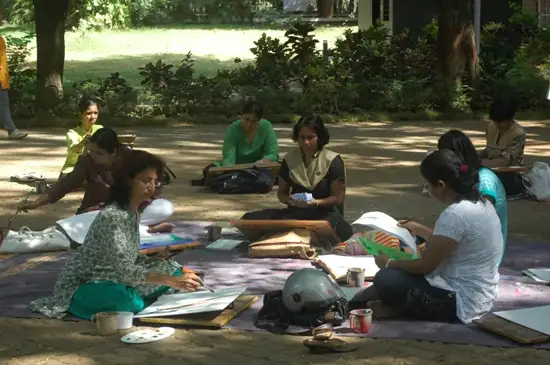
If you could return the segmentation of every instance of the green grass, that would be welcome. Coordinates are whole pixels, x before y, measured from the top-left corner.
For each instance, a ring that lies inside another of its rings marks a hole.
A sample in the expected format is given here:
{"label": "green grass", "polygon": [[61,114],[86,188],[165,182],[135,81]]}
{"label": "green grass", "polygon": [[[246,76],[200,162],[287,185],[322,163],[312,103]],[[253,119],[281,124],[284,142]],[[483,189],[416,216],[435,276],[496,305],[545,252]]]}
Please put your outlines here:
{"label": "green grass", "polygon": [[[108,76],[111,72],[120,72],[131,84],[138,85],[140,80],[137,69],[160,58],[165,62],[177,65],[187,52],[191,52],[196,60],[196,72],[212,76],[219,69],[238,67],[233,61],[237,57],[244,61],[251,60],[253,56],[250,49],[264,32],[271,37],[284,38],[284,30],[260,26],[255,27],[215,26],[175,26],[113,31],[91,32],[84,35],[71,32],[66,33],[66,57],[65,82],[70,83],[81,80]],[[316,30],[315,34],[321,49],[323,40],[327,40],[330,46],[348,27],[326,26]],[[23,28],[5,28],[0,31],[7,34],[22,34]],[[30,61],[36,61],[34,51]]]}

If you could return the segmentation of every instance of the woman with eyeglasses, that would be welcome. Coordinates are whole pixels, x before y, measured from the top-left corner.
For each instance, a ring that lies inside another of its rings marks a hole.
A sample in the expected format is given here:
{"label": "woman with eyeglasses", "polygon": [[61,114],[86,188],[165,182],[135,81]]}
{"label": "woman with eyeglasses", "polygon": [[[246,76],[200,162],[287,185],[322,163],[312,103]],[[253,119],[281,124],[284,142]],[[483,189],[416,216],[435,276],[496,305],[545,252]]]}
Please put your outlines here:
{"label": "woman with eyeglasses", "polygon": [[185,291],[193,291],[203,285],[197,275],[184,269],[176,262],[170,259],[163,260],[153,259],[139,253],[140,245],[139,223],[140,217],[140,206],[143,201],[151,198],[155,192],[155,188],[164,168],[163,160],[145,151],[133,150],[128,153],[128,159],[120,169],[114,172],[105,208],[100,211],[91,225],[82,247],[73,253],[61,273],[51,296],[38,299],[30,303],[29,308],[52,318],[61,318],[67,314],[90,320],[98,312],[126,311],[136,313],[140,312],[160,295],[178,290]]}
{"label": "woman with eyeglasses", "polygon": [[[104,207],[110,192],[113,181],[113,173],[125,165],[132,149],[125,145],[121,144],[115,131],[109,128],[101,128],[91,136],[86,144],[87,153],[80,155],[74,169],[49,188],[47,192],[36,199],[20,203],[19,210],[24,211],[33,210],[48,204],[53,204],[60,200],[69,193],[83,186],[84,190],[84,196],[76,214],[100,210]],[[173,214],[173,205],[165,199],[158,199],[161,185],[156,181],[155,191],[152,201],[143,201],[147,206],[143,212],[141,224],[149,226],[151,232],[170,231],[173,226],[163,222]]]}

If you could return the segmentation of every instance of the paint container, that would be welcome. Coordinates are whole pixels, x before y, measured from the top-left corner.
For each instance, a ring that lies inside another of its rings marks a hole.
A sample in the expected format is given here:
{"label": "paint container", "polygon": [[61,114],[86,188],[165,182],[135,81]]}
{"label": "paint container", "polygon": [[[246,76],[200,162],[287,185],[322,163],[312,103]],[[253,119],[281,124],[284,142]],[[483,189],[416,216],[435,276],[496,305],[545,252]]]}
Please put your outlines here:
{"label": "paint container", "polygon": [[133,320],[134,314],[131,312],[117,312],[118,314],[118,330],[125,330],[130,329],[133,325]]}
{"label": "paint container", "polygon": [[372,323],[372,309],[358,309],[350,311],[350,327],[354,333],[368,333],[370,327]]}
{"label": "paint container", "polygon": [[328,323],[317,327],[312,330],[312,335],[315,340],[320,340],[322,341],[327,340],[331,338],[333,334],[333,328],[332,324]]}
{"label": "paint container", "polygon": [[365,270],[361,268],[350,268],[347,272],[346,278],[348,286],[353,287],[363,287],[365,283]]}
{"label": "paint container", "polygon": [[219,239],[220,239],[222,231],[222,227],[214,225],[207,227],[208,240],[209,242],[213,242]]}
{"label": "paint container", "polygon": [[98,331],[101,336],[109,336],[118,333],[118,322],[119,314],[116,312],[100,312],[91,317],[93,322],[95,320]]}
{"label": "paint container", "polygon": [[48,188],[48,184],[47,184],[45,179],[39,179],[35,181],[35,188],[37,193],[40,194],[45,194]]}

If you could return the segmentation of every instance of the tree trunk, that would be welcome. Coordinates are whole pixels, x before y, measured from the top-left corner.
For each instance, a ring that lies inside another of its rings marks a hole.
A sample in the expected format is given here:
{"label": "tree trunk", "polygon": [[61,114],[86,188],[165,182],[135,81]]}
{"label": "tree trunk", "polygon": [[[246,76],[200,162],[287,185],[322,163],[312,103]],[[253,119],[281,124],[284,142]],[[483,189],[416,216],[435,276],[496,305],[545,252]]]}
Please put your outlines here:
{"label": "tree trunk", "polygon": [[466,71],[467,72],[469,80],[473,85],[477,84],[479,77],[479,62],[477,54],[475,39],[475,34],[473,24],[473,5],[471,0],[441,0],[441,5],[439,16],[439,26],[437,44],[437,50],[441,76],[448,82],[461,82]]}
{"label": "tree trunk", "polygon": [[38,109],[43,110],[50,108],[63,98],[63,76],[65,56],[65,22],[67,17],[69,0],[33,0],[35,16],[37,47],[37,105]]}

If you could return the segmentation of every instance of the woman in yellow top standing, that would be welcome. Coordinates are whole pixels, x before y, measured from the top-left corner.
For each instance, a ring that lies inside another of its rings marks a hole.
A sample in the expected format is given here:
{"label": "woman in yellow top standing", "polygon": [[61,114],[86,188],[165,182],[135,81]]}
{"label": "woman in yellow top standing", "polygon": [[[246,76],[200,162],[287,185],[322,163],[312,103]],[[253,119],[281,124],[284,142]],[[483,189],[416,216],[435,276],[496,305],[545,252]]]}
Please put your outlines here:
{"label": "woman in yellow top standing", "polygon": [[13,122],[10,110],[10,104],[8,92],[10,87],[10,83],[6,51],[6,43],[4,38],[0,35],[0,121],[7,130],[10,139],[19,140],[24,139],[28,134],[17,129]]}
{"label": "woman in yellow top standing", "polygon": [[66,136],[67,146],[67,157],[62,169],[60,176],[60,178],[72,171],[80,155],[84,150],[86,142],[90,136],[103,127],[102,125],[96,124],[98,118],[99,112],[98,104],[93,100],[89,98],[83,98],[78,105],[78,109],[81,116],[81,121],[78,126],[68,131]]}

